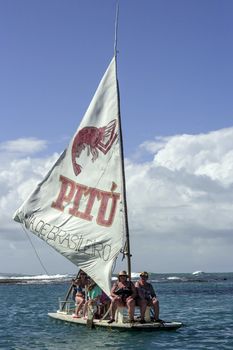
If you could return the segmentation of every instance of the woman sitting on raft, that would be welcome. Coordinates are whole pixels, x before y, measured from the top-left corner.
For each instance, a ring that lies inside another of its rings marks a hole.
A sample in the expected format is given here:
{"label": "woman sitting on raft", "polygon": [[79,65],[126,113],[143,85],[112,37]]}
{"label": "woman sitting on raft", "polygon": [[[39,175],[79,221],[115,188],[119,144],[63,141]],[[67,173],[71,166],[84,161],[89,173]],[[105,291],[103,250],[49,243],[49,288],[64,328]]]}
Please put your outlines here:
{"label": "woman sitting on raft", "polygon": [[127,271],[121,271],[118,275],[118,281],[114,283],[112,288],[111,290],[111,294],[112,300],[110,308],[110,319],[108,322],[109,324],[114,322],[115,320],[115,313],[117,309],[118,306],[126,306],[128,307],[128,311],[129,317],[130,322],[134,322],[134,314],[135,304],[136,290],[134,284],[130,281],[128,280],[128,276],[126,272]]}
{"label": "woman sitting on raft", "polygon": [[85,302],[86,290],[89,283],[89,280],[87,274],[81,270],[80,271],[79,276],[77,280],[75,281],[76,287],[76,294],[75,298],[76,304],[76,309],[74,315],[73,313],[73,318],[80,318],[80,312],[83,307]]}

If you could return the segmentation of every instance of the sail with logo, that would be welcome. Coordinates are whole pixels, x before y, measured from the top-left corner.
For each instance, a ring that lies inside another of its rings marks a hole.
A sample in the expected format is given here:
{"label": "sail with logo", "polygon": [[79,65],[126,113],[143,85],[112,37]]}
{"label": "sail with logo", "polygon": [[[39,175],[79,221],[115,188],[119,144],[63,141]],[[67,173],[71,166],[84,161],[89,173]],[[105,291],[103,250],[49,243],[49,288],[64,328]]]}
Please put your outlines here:
{"label": "sail with logo", "polygon": [[84,271],[109,295],[111,285],[112,266],[124,244],[125,228],[127,226],[125,218],[125,208],[121,143],[118,88],[116,70],[116,57],[114,56],[102,79],[77,131],[71,141],[68,147],[62,154],[42,182],[38,184],[35,190],[16,212],[14,216],[14,220],[23,224],[26,228],[45,241],[56,250]]}

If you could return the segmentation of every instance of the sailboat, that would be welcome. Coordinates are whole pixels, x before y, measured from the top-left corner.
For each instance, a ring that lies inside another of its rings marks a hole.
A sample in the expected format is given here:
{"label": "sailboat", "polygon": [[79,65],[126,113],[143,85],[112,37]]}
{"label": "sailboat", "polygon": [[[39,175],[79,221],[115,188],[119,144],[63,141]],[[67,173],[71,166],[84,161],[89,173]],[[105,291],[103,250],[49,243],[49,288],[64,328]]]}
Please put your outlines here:
{"label": "sailboat", "polygon": [[[27,199],[14,214],[14,220],[20,223],[27,229],[36,235],[86,273],[106,294],[110,296],[112,272],[113,265],[121,251],[127,258],[127,267],[129,278],[131,278],[131,258],[126,195],[123,146],[121,123],[119,89],[117,74],[117,55],[115,50],[114,55],[78,128],[65,151],[61,155],[52,168]],[[182,326],[182,322],[169,322],[159,323],[148,320],[145,324],[127,322],[124,315],[119,312],[115,322],[108,324],[108,311],[102,319],[92,319],[92,325],[96,326],[127,329],[176,329]],[[87,320],[72,317],[74,303],[70,296],[71,292],[71,287],[64,301],[60,301],[59,310],[48,315],[52,318],[79,324],[87,324]]]}

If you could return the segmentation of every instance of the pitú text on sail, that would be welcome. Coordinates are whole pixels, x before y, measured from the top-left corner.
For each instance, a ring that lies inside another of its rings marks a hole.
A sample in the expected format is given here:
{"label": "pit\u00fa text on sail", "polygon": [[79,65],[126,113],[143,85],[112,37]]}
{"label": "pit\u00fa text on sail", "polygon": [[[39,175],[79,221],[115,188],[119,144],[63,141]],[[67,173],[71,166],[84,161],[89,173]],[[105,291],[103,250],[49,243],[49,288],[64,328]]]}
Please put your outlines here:
{"label": "pit\u00fa text on sail", "polygon": [[[61,187],[57,199],[53,202],[51,206],[56,209],[63,212],[67,210],[70,215],[89,221],[93,220],[92,210],[94,205],[99,201],[99,206],[96,221],[97,224],[103,226],[108,227],[112,225],[114,220],[117,206],[117,202],[120,198],[120,194],[112,191],[110,192],[104,191],[96,188],[90,187],[77,183],[70,179],[61,175],[60,174]],[[80,211],[80,204],[84,199],[87,203],[84,211]],[[109,212],[108,218],[106,218],[106,213],[109,206],[111,206]],[[73,207],[67,209],[67,203],[68,205],[72,202]]]}

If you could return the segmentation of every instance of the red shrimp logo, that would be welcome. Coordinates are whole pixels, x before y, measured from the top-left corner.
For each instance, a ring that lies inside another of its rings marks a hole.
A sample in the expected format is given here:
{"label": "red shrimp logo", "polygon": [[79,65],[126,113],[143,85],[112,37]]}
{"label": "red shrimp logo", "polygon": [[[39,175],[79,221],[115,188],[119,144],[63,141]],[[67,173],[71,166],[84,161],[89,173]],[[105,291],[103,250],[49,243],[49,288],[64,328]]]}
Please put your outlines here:
{"label": "red shrimp logo", "polygon": [[79,158],[83,150],[87,149],[87,156],[92,155],[92,162],[96,161],[99,155],[100,150],[103,154],[107,154],[118,135],[115,131],[117,122],[115,118],[106,126],[98,128],[97,127],[89,126],[82,128],[77,134],[74,139],[72,147],[72,159],[73,169],[76,176],[81,173],[81,165],[77,163],[77,158]]}

